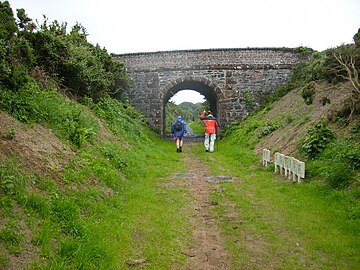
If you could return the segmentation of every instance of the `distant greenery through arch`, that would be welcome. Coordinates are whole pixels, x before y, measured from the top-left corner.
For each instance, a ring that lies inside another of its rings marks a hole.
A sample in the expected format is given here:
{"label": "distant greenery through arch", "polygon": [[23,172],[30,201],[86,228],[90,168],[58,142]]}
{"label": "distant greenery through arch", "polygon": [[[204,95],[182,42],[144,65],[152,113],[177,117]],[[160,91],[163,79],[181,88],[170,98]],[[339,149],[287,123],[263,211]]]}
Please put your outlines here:
{"label": "distant greenery through arch", "polygon": [[194,134],[203,133],[200,120],[199,122],[199,117],[202,111],[207,109],[209,107],[208,102],[201,103],[183,102],[177,106],[174,102],[169,101],[166,105],[165,111],[166,115],[166,133],[169,134],[171,133],[170,129],[172,123],[176,120],[179,115],[181,115],[186,123],[192,127]]}

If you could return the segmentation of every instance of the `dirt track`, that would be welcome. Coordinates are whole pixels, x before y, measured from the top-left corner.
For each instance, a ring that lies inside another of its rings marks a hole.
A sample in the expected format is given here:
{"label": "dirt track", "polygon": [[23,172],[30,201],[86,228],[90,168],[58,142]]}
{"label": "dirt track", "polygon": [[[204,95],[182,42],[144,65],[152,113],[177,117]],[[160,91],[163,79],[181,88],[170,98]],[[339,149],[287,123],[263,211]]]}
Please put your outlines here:
{"label": "dirt track", "polygon": [[208,180],[212,177],[206,165],[194,155],[193,150],[197,145],[188,143],[184,145],[183,158],[187,167],[187,173],[183,175],[183,184],[189,187],[191,195],[191,206],[193,213],[190,221],[192,228],[192,234],[194,241],[194,245],[187,250],[183,252],[188,258],[185,268],[187,270],[208,270],[212,269],[221,270],[228,269],[228,264],[229,258],[220,230],[216,221],[211,214],[211,208],[217,203],[210,200],[210,194],[212,189],[216,189],[220,184]]}

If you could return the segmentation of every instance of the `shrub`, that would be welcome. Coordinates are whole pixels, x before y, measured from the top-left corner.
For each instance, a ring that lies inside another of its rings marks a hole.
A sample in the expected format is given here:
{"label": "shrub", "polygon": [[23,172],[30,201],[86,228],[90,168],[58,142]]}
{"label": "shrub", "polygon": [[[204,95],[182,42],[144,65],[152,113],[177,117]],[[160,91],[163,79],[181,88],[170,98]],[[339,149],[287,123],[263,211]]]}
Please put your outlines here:
{"label": "shrub", "polygon": [[321,175],[324,179],[326,184],[333,188],[338,189],[342,189],[348,187],[352,182],[355,174],[353,170],[349,170],[348,164],[346,164],[346,162],[340,160],[332,163],[331,166],[325,166],[321,168]]}
{"label": "shrub", "polygon": [[360,47],[360,27],[357,32],[353,37],[354,42],[356,46],[356,47]]}
{"label": "shrub", "polygon": [[281,124],[280,124],[276,122],[268,122],[270,123],[266,123],[263,127],[261,127],[260,131],[259,138],[261,138],[267,135],[281,127]]}
{"label": "shrub", "polygon": [[83,114],[80,110],[78,111],[74,110],[69,112],[69,114],[66,119],[65,125],[67,129],[68,138],[73,144],[79,148],[87,141],[89,141],[93,138],[96,133],[93,128],[91,124],[86,119]]}
{"label": "shrub", "polygon": [[245,90],[244,92],[243,90],[243,96],[245,103],[245,105],[247,112],[251,114],[252,113],[254,109],[256,104],[255,104],[254,100],[249,91]]}
{"label": "shrub", "polygon": [[17,165],[15,160],[5,159],[7,160],[0,160],[0,187],[4,192],[5,194],[10,195],[17,195],[22,194],[24,189],[25,189],[25,180],[22,174],[18,172],[19,165]]}
{"label": "shrub", "polygon": [[314,50],[310,48],[301,46],[300,46],[296,48],[294,48],[294,51],[301,55],[305,56],[310,55],[314,52]]}
{"label": "shrub", "polygon": [[320,79],[324,79],[331,83],[337,83],[345,81],[350,79],[348,75],[348,71],[353,70],[355,71],[360,69],[360,49],[355,46],[351,44],[346,44],[348,45],[343,45],[336,48],[329,49],[324,52],[326,56],[324,60],[323,64],[320,70],[318,71]]}
{"label": "shrub", "polygon": [[309,128],[303,144],[302,145],[302,150],[306,153],[308,157],[312,158],[316,156],[324,150],[327,145],[331,142],[335,140],[335,135],[329,127],[327,127],[326,123],[322,121],[321,121],[317,123],[316,123]]}
{"label": "shrub", "polygon": [[4,1],[0,2],[0,11],[1,9],[0,16],[0,39],[8,39],[12,38],[15,33],[17,29],[17,26],[15,21],[13,12],[8,1]]}
{"label": "shrub", "polygon": [[313,103],[313,100],[315,93],[314,83],[312,82],[311,82],[302,87],[302,90],[301,94],[306,104],[309,105]]}
{"label": "shrub", "polygon": [[32,83],[25,87],[22,87],[16,92],[4,89],[0,93],[0,104],[3,110],[7,111],[20,121],[23,122],[36,122],[36,116],[34,113],[35,109],[31,101],[32,97],[31,95],[32,89],[30,90],[34,84]]}
{"label": "shrub", "polygon": [[327,105],[325,104],[330,104],[331,102],[329,98],[327,97],[322,97],[321,101],[320,101],[323,106]]}
{"label": "shrub", "polygon": [[326,184],[333,188],[340,189],[346,188],[353,182],[356,172],[360,167],[360,147],[357,143],[352,140],[346,139],[342,139],[333,142],[318,156],[317,167],[318,174],[323,178]]}
{"label": "shrub", "polygon": [[13,128],[10,129],[4,133],[2,137],[5,139],[10,140],[12,140],[15,136],[16,130]]}
{"label": "shrub", "polygon": [[125,137],[133,141],[135,139],[136,142],[149,141],[149,138],[143,133],[146,121],[145,117],[138,111],[132,107],[120,101],[110,98],[101,98],[96,104],[94,108],[94,112],[100,117],[106,121],[109,127],[113,133],[117,136]]}
{"label": "shrub", "polygon": [[11,69],[9,64],[7,60],[7,57],[10,45],[9,46],[8,41],[1,39],[0,40],[0,81],[3,81],[8,79],[11,73]]}
{"label": "shrub", "polygon": [[349,139],[341,139],[343,140],[338,140],[334,142],[324,152],[322,156],[325,158],[334,160],[339,161],[341,160],[345,162],[350,170],[356,170],[360,169],[360,145],[354,141]]}

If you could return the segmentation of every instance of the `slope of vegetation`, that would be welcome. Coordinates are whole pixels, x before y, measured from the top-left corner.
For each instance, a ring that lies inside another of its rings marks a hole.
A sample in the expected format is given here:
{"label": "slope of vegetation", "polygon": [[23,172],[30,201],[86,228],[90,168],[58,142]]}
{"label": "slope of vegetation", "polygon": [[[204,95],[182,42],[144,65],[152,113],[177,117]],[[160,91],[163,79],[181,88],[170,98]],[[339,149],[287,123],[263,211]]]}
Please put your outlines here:
{"label": "slope of vegetation", "polygon": [[[186,201],[183,190],[170,196],[159,189],[158,180],[172,173],[172,168],[179,168],[178,158],[171,155],[172,145],[161,141],[151,133],[137,117],[120,118],[121,123],[107,116],[101,125],[102,132],[93,135],[93,143],[82,145],[80,149],[69,147],[65,141],[59,141],[53,136],[47,139],[48,143],[38,142],[31,146],[30,156],[20,154],[15,157],[2,155],[0,172],[1,186],[1,213],[0,232],[1,266],[7,269],[21,269],[28,267],[35,269],[123,269],[134,262],[145,259],[150,263],[156,262],[160,269],[169,269],[174,261],[181,263],[184,259],[180,252],[188,234],[177,233],[187,227],[186,220],[179,214]],[[12,139],[6,139],[10,144],[34,129],[18,125],[14,119],[8,124],[13,130]],[[61,145],[52,155],[46,154],[41,161],[35,159],[36,146]],[[101,113],[126,114],[122,104],[108,100],[106,105],[111,104],[111,111],[98,107]],[[90,112],[78,105],[73,105],[89,117],[95,117],[99,113]],[[142,132],[142,136],[124,137],[125,131]],[[20,153],[15,145],[10,150]],[[63,157],[69,150],[73,155]],[[59,158],[65,158],[64,162],[58,163]],[[124,123],[128,127],[126,131],[122,128]],[[26,166],[28,160],[33,167]],[[43,134],[37,138],[43,139]]]}
{"label": "slope of vegetation", "polygon": [[173,264],[181,264],[185,256],[181,254],[182,245],[190,240],[182,228],[187,228],[186,220],[179,214],[186,201],[185,191],[180,190],[170,197],[159,188],[158,179],[170,175],[172,168],[179,168],[178,157],[171,155],[171,144],[162,141],[151,131],[144,117],[124,101],[116,100],[111,97],[126,98],[127,79],[122,63],[113,62],[105,50],[87,43],[85,29],[78,25],[74,26],[70,34],[65,32],[66,27],[55,22],[49,24],[45,21],[36,31],[35,26],[22,10],[18,10],[18,20],[14,19],[8,2],[1,2],[0,33],[1,55],[0,107],[1,111],[0,148],[0,268],[12,269],[120,269],[154,261],[161,269],[170,269]]}
{"label": "slope of vegetation", "polygon": [[[354,269],[360,264],[358,253],[360,249],[360,204],[354,193],[343,190],[332,189],[313,178],[307,178],[303,184],[294,184],[282,175],[274,173],[273,166],[266,168],[262,166],[259,156],[254,156],[253,147],[247,146],[246,135],[243,140],[236,134],[219,143],[219,150],[209,157],[200,147],[197,153],[210,168],[213,175],[229,175],[239,180],[231,182],[224,182],[212,190],[210,200],[215,205],[212,210],[213,218],[217,220],[225,238],[226,246],[230,253],[229,269]],[[251,121],[244,121],[242,128],[245,133],[251,125]]]}
{"label": "slope of vegetation", "polygon": [[228,135],[228,140],[238,142],[243,145],[254,149],[258,155],[264,147],[270,149],[272,153],[279,152],[307,161],[307,178],[312,180],[317,179],[334,188],[353,190],[357,195],[359,190],[360,148],[360,135],[359,131],[360,123],[360,79],[359,75],[360,65],[360,47],[355,44],[348,44],[321,52],[312,52],[308,62],[304,62],[296,68],[289,83],[278,90],[270,100],[269,105],[244,121],[230,127],[224,132]]}
{"label": "slope of vegetation", "polygon": [[[238,181],[223,183],[212,192],[211,200],[216,205],[212,212],[219,224],[225,237],[227,247],[231,254],[231,261],[229,269],[356,269],[360,263],[358,254],[360,247],[360,178],[359,87],[360,48],[350,44],[322,52],[314,52],[311,59],[296,69],[291,82],[279,90],[267,107],[239,123],[233,125],[225,131],[225,139],[221,141],[215,157],[206,155],[201,147],[198,153],[211,168],[212,173],[223,175],[224,171],[229,175],[237,177]],[[296,157],[306,162],[306,180],[299,185],[276,173],[272,164],[267,168],[263,167],[260,160],[261,152],[264,148],[270,149],[272,153],[279,152]]]}

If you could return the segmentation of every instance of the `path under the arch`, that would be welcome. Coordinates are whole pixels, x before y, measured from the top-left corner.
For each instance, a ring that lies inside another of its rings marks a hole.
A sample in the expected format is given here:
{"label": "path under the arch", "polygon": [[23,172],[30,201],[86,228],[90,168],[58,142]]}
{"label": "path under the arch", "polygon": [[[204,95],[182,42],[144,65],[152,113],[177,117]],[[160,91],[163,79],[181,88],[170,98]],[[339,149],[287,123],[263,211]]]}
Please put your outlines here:
{"label": "path under the arch", "polygon": [[187,172],[172,175],[173,178],[179,178],[174,185],[183,186],[188,186],[191,196],[191,206],[193,213],[190,222],[194,242],[188,249],[183,251],[183,254],[187,255],[187,261],[185,267],[186,270],[198,270],[202,269],[211,270],[223,270],[228,269],[229,263],[229,256],[225,248],[224,240],[217,223],[216,219],[211,216],[211,208],[217,204],[210,200],[210,194],[213,189],[219,188],[219,182],[212,176],[207,167],[200,159],[195,156],[195,148],[199,145],[192,143],[184,144],[184,149],[181,154],[185,164],[187,164]]}

